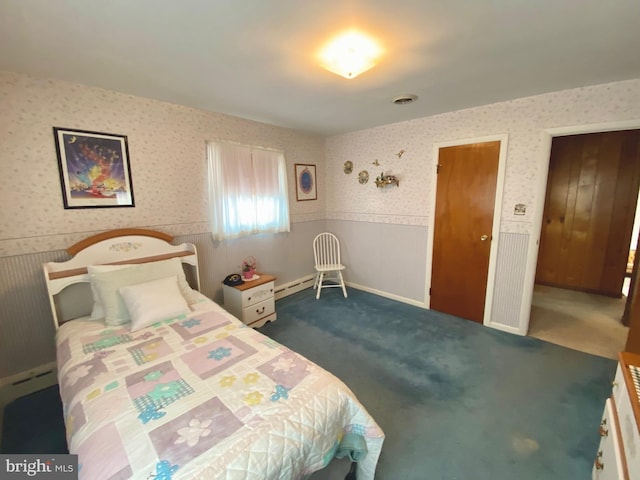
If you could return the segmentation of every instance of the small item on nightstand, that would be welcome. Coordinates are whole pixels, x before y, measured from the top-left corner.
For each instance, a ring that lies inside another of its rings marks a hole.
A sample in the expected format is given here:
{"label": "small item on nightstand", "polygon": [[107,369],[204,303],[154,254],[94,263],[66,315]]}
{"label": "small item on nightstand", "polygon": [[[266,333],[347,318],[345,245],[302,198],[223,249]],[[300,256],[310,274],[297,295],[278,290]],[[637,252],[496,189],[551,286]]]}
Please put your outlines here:
{"label": "small item on nightstand", "polygon": [[242,262],[242,268],[243,276],[246,280],[250,280],[254,277],[256,270],[256,259],[252,256],[247,256]]}
{"label": "small item on nightstand", "polygon": [[231,286],[234,286],[239,285],[244,283],[244,281],[240,275],[236,273],[228,275],[224,278],[223,284]]}

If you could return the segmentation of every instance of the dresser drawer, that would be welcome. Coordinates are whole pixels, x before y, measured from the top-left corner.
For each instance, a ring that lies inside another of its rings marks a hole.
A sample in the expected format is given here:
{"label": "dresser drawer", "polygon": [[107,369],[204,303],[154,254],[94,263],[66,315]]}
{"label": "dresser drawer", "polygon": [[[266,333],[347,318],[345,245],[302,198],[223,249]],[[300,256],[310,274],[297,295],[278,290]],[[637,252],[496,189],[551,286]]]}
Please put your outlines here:
{"label": "dresser drawer", "polygon": [[611,399],[607,399],[600,427],[600,443],[592,471],[592,480],[627,480],[626,471],[624,464],[623,456],[618,427],[616,420],[615,406]]}
{"label": "dresser drawer", "polygon": [[247,290],[242,292],[242,303],[243,307],[254,305],[274,296],[274,282],[269,282]]}
{"label": "dresser drawer", "polygon": [[265,300],[259,303],[250,306],[243,309],[242,322],[249,325],[263,318],[275,314],[275,301],[272,295],[272,297]]}
{"label": "dresser drawer", "polygon": [[636,479],[640,473],[640,434],[631,403],[630,397],[628,393],[621,396],[617,410],[618,419],[621,435],[623,439],[623,448],[630,477]]}
{"label": "dresser drawer", "polygon": [[618,363],[616,372],[615,377],[612,383],[612,392],[615,404],[617,409],[619,409],[622,397],[627,395],[625,381],[621,365]]}

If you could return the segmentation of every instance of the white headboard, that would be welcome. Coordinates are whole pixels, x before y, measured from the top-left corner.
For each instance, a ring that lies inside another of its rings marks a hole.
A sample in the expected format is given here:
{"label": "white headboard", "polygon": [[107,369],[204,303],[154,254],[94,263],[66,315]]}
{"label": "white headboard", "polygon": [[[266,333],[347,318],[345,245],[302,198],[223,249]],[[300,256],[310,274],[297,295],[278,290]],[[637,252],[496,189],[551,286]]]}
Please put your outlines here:
{"label": "white headboard", "polygon": [[200,284],[197,254],[195,245],[186,243],[178,245],[170,244],[174,237],[158,231],[143,229],[118,229],[101,233],[87,238],[68,248],[67,252],[74,257],[66,262],[48,262],[43,265],[46,283],[54,322],[56,329],[65,320],[59,321],[56,300],[56,296],[71,285],[91,282],[86,267],[90,265],[145,263],[169,259],[175,257],[179,257],[183,263],[193,266],[193,287],[199,290]]}

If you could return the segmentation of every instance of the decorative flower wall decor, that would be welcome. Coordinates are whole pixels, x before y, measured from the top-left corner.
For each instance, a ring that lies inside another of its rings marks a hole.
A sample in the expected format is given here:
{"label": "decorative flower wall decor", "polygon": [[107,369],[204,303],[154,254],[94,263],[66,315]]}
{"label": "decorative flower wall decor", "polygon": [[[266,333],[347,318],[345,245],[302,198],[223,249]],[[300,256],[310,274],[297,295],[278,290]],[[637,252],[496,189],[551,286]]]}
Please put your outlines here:
{"label": "decorative flower wall decor", "polygon": [[377,177],[375,181],[376,185],[378,188],[382,188],[388,185],[393,185],[395,184],[398,188],[399,186],[399,180],[396,176],[392,175],[385,175],[383,171],[380,176]]}

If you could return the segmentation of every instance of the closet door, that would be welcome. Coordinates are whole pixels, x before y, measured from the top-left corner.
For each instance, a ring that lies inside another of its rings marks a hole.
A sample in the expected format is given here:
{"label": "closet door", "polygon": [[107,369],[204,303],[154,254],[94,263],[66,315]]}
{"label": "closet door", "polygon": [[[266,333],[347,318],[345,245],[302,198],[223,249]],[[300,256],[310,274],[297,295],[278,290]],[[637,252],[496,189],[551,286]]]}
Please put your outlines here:
{"label": "closet door", "polygon": [[491,246],[501,142],[496,141],[440,148],[438,160],[438,174],[436,195],[433,254],[429,308],[483,324],[484,317]]}

